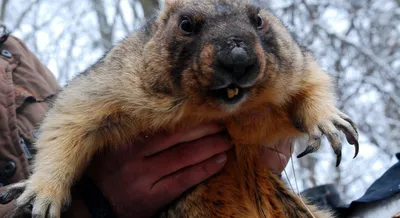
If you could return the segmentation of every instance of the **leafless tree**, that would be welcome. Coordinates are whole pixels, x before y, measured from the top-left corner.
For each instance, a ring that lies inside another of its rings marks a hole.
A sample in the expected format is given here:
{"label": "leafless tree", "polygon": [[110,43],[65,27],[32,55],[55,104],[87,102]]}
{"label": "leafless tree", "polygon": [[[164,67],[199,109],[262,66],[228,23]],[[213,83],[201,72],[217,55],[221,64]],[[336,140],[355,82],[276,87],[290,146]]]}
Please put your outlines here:
{"label": "leafless tree", "polygon": [[[338,107],[350,115],[356,122],[360,130],[362,155],[357,160],[348,160],[339,169],[323,166],[323,161],[331,153],[327,148],[322,156],[317,154],[299,161],[299,166],[296,171],[308,171],[308,173],[301,173],[306,177],[300,179],[303,188],[320,184],[329,183],[336,183],[348,199],[362,195],[365,188],[371,183],[366,178],[375,178],[391,165],[395,152],[400,152],[400,109],[400,9],[399,1],[391,0],[332,1],[292,0],[287,0],[279,3],[272,1],[267,2],[275,12],[289,27],[297,36],[299,41],[311,49],[324,67],[335,79],[339,102]],[[345,156],[350,157],[350,147],[345,147]],[[331,172],[336,171],[334,175],[327,173],[323,177],[320,172]]]}

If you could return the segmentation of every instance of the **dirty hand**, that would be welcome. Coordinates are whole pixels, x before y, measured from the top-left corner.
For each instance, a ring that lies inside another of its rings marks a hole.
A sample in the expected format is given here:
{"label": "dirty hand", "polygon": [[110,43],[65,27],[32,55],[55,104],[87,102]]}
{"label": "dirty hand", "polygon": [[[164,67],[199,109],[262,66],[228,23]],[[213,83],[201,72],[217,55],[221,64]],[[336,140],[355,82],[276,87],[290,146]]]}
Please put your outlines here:
{"label": "dirty hand", "polygon": [[[129,217],[133,214],[138,217],[151,217],[156,212],[180,196],[183,192],[207,179],[221,170],[225,164],[227,157],[225,152],[232,147],[227,136],[221,132],[223,128],[217,125],[204,125],[191,129],[183,130],[173,134],[165,133],[159,133],[147,137],[142,142],[125,146],[118,150],[110,150],[96,157],[91,169],[91,175],[96,183],[108,200],[118,217]],[[263,148],[261,154],[266,167],[278,174],[284,169],[290,157],[291,143],[283,140],[272,149]]]}
{"label": "dirty hand", "polygon": [[117,150],[109,150],[100,155],[95,159],[91,169],[91,175],[96,184],[107,198],[118,217],[129,217],[133,214],[137,217],[151,217],[156,212],[180,196],[183,192],[205,180],[221,170],[225,164],[228,155],[224,153],[232,147],[226,135],[222,133],[223,127],[216,125],[205,125],[191,129],[183,130],[174,134],[160,133],[147,137],[141,143],[137,143],[125,146]]}

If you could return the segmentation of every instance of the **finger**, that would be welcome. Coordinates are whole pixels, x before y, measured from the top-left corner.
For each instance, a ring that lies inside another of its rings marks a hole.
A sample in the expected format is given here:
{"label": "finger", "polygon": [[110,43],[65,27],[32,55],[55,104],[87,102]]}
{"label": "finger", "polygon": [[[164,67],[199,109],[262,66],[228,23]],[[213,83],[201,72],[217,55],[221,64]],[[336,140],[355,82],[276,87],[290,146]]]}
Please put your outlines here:
{"label": "finger", "polygon": [[224,152],[230,149],[232,146],[224,134],[217,134],[210,136],[206,137],[194,141],[181,144],[158,154],[150,157],[145,160],[144,164],[149,165],[148,171],[152,173],[155,178],[153,179],[157,180],[165,176],[173,173],[179,170],[184,168],[204,161],[212,157],[217,154]]}
{"label": "finger", "polygon": [[173,146],[177,144],[192,141],[210,135],[216,134],[224,129],[221,125],[213,124],[207,124],[209,125],[198,126],[194,128],[180,130],[176,133],[160,133],[151,138],[146,142],[144,147],[141,153],[145,156],[150,156],[160,152]]}
{"label": "finger", "polygon": [[286,166],[288,162],[289,158],[288,160],[287,156],[275,150],[267,148],[263,148],[265,149],[262,149],[262,163],[265,168],[269,169],[273,172],[279,174],[281,173]]}
{"label": "finger", "polygon": [[282,140],[274,146],[274,149],[278,152],[284,155],[288,158],[290,158],[293,152],[293,143],[294,145],[293,139],[284,139],[286,140]]}
{"label": "finger", "polygon": [[163,196],[162,200],[165,202],[170,202],[177,198],[184,192],[190,188],[204,181],[212,176],[221,170],[225,164],[227,160],[227,156],[225,153],[221,153],[203,162],[190,167],[186,168],[171,175],[165,177],[153,185],[151,191],[154,196]]}
{"label": "finger", "polygon": [[263,146],[261,150],[261,162],[265,167],[269,169],[275,173],[279,174],[283,171],[287,164],[290,158],[293,151],[293,145],[294,145],[292,140],[288,139],[289,140],[283,140],[281,141],[273,148]]}

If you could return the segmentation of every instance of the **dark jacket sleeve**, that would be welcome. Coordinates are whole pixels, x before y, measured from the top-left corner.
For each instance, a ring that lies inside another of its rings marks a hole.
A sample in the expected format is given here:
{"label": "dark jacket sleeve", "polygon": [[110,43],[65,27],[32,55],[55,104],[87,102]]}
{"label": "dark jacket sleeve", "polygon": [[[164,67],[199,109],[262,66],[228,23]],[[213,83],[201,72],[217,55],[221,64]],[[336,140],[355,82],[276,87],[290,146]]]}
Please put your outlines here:
{"label": "dark jacket sleeve", "polygon": [[[0,44],[0,185],[6,185],[11,184],[27,178],[30,172],[29,161],[34,150],[32,146],[35,138],[35,130],[42,120],[49,106],[49,100],[56,95],[61,88],[58,84],[54,76],[27,47],[22,41],[10,35],[6,40],[2,40]],[[13,202],[6,205],[0,205],[0,217],[4,217],[12,208]]]}
{"label": "dark jacket sleeve", "polygon": [[[34,53],[18,38],[10,36],[7,40],[0,44],[0,184],[7,185],[26,179],[29,175],[29,160],[34,149],[32,145],[35,139],[35,131],[42,120],[46,111],[47,111],[51,101],[61,89],[54,76],[46,66],[42,64]],[[66,218],[71,217],[77,217],[84,218],[90,216],[82,199],[76,191],[73,191],[73,200],[72,204],[67,212],[62,215]],[[12,210],[15,202],[13,201],[6,205],[0,205],[0,217],[6,217]],[[0,193],[7,187],[0,187]],[[9,173],[4,173],[6,168]]]}

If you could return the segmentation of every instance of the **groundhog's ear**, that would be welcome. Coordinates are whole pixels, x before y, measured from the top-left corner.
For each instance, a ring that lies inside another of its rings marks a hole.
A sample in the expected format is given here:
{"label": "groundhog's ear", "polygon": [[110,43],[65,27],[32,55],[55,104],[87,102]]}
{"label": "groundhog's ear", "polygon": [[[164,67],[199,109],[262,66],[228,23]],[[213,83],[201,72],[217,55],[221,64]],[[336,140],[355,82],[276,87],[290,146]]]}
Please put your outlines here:
{"label": "groundhog's ear", "polygon": [[171,9],[169,10],[174,10],[180,7],[178,5],[184,0],[165,0],[164,5],[165,3],[166,8]]}
{"label": "groundhog's ear", "polygon": [[165,0],[165,5],[167,6],[171,6],[176,4],[179,0]]}

